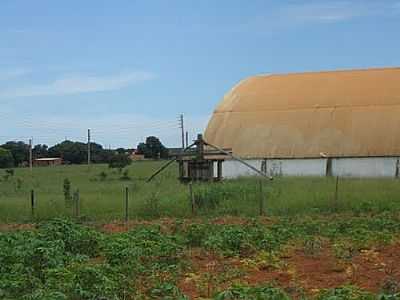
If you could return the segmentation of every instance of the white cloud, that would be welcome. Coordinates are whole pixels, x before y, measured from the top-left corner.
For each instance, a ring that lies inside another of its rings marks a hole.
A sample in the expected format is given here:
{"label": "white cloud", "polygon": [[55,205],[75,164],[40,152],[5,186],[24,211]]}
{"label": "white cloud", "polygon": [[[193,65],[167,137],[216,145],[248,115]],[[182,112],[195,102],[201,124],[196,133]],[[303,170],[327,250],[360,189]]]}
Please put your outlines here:
{"label": "white cloud", "polygon": [[15,88],[0,91],[0,97],[7,98],[41,96],[57,96],[75,94],[94,92],[98,92],[116,90],[145,81],[151,80],[155,78],[154,74],[147,72],[128,72],[130,73],[125,73],[107,76],[71,76],[55,80],[55,81],[45,84],[27,85]]}
{"label": "white cloud", "polygon": [[22,68],[14,68],[16,69],[0,70],[0,81],[4,81],[21,77],[30,73],[31,73],[31,71],[30,69]]}
{"label": "white cloud", "polygon": [[301,22],[337,22],[370,15],[377,13],[377,4],[369,4],[365,2],[349,1],[327,1],[325,2],[314,2],[297,5],[289,5],[283,8],[283,14],[286,18]]}
{"label": "white cloud", "polygon": [[400,2],[388,1],[371,1],[365,0],[343,1],[318,1],[305,1],[301,3],[289,4],[283,4],[279,7],[256,16],[244,24],[238,26],[233,29],[241,32],[254,31],[266,33],[267,32],[273,33],[283,29],[292,28],[300,25],[317,24],[326,24],[344,22],[359,18],[372,17],[385,17],[396,16],[400,10]]}

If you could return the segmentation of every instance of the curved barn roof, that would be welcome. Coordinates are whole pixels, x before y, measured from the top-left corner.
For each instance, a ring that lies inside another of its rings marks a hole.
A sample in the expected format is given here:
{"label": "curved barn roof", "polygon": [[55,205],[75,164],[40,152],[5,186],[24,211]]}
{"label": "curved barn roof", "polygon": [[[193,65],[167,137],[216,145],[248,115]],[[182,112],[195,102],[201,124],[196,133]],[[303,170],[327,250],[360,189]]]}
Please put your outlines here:
{"label": "curved barn roof", "polygon": [[247,158],[305,158],[319,157],[324,154],[333,157],[400,156],[400,68],[377,69],[288,74],[284,75],[266,75],[251,77],[242,81],[226,94],[214,112],[205,133],[205,140],[222,148],[232,148],[234,154]]}

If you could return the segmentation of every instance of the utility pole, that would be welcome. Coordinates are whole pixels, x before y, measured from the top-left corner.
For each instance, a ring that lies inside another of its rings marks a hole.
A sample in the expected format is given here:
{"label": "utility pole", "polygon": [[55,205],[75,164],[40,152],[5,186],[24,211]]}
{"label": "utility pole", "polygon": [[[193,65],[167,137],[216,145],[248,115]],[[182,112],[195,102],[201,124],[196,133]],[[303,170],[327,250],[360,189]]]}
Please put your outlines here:
{"label": "utility pole", "polygon": [[184,117],[182,113],[180,116],[180,121],[179,119],[180,123],[181,134],[182,144],[182,149],[185,149],[185,139],[184,122]]}
{"label": "utility pole", "polygon": [[34,170],[33,169],[33,165],[32,161],[33,157],[32,152],[32,139],[33,138],[29,139],[29,163],[30,171]]}
{"label": "utility pole", "polygon": [[91,136],[90,129],[88,129],[88,137],[87,148],[87,152],[88,166],[90,166],[91,160]]}
{"label": "utility pole", "polygon": [[189,145],[189,135],[187,130],[186,133],[186,147],[185,147],[186,149]]}

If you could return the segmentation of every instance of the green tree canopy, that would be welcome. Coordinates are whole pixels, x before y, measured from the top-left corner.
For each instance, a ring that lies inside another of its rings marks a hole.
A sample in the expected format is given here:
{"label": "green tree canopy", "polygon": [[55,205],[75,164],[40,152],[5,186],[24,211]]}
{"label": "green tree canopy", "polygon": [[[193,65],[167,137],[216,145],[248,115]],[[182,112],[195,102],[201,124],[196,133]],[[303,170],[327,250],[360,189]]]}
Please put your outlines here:
{"label": "green tree canopy", "polygon": [[33,156],[35,158],[43,158],[48,156],[48,146],[44,144],[37,144],[39,145],[35,145],[32,150]]}
{"label": "green tree canopy", "polygon": [[157,159],[162,158],[167,158],[168,156],[168,150],[161,142],[157,137],[153,136],[150,136],[146,138],[146,142],[144,143],[140,143],[137,147],[137,152],[140,154],[144,154],[145,158]]}
{"label": "green tree canopy", "polygon": [[87,144],[80,142],[75,142],[66,140],[61,143],[57,144],[54,146],[49,148],[48,155],[52,157],[62,157],[64,161],[69,162],[75,164],[80,164],[87,161]]}
{"label": "green tree canopy", "polygon": [[17,166],[29,160],[29,145],[21,141],[15,142],[17,141],[10,141],[5,143],[5,144],[0,146],[2,148],[10,151],[13,157],[14,165],[15,166]]}
{"label": "green tree canopy", "polygon": [[[52,147],[48,149],[48,156],[55,157],[61,157],[65,161],[74,164],[81,164],[87,162],[87,143],[69,141],[67,140]],[[100,144],[94,143],[90,143],[91,151],[91,161],[94,163],[110,163],[113,157],[117,155],[116,151],[111,150],[107,150],[103,148]]]}
{"label": "green tree canopy", "polygon": [[131,160],[128,155],[124,154],[116,154],[110,158],[109,167],[112,168],[117,168],[121,170],[125,167],[129,165],[131,162]]}
{"label": "green tree canopy", "polygon": [[11,151],[8,150],[3,148],[0,148],[0,168],[9,168],[14,166],[14,159],[12,154]]}

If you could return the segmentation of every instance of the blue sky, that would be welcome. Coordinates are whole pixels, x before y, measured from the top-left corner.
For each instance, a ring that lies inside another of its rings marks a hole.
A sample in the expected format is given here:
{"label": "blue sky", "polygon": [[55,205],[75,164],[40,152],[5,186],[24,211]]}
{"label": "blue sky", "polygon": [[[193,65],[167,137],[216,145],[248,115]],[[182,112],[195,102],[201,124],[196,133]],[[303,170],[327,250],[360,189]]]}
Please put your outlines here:
{"label": "blue sky", "polygon": [[108,1],[94,0],[44,1],[0,0],[0,141],[34,138],[35,143],[53,144],[64,139],[84,140],[87,128],[91,128],[94,140],[104,145],[133,147],[148,135],[158,135],[167,146],[177,146],[181,143],[177,119],[179,113],[184,113],[188,130],[192,136],[203,130],[215,106],[229,89],[245,77],[262,73],[279,73],[391,66],[400,66],[400,0],[360,1],[288,1],[226,0],[178,1],[128,0]]}

